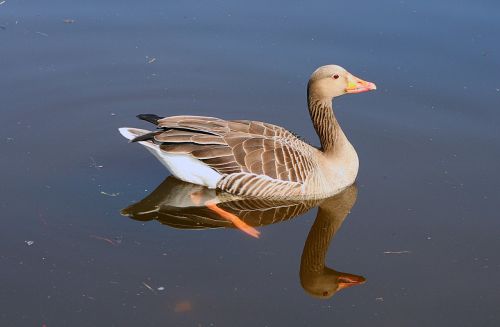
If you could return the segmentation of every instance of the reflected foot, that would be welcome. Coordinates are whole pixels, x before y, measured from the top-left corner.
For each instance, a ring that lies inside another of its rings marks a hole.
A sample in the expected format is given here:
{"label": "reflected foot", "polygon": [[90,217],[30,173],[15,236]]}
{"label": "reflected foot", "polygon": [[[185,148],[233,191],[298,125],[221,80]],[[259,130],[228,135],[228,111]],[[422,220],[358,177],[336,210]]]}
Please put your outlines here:
{"label": "reflected foot", "polygon": [[231,222],[236,227],[245,233],[255,238],[259,238],[260,234],[258,230],[251,226],[247,224],[237,216],[218,207],[215,203],[211,201],[207,201],[205,204],[207,208],[211,210],[217,214],[221,217]]}

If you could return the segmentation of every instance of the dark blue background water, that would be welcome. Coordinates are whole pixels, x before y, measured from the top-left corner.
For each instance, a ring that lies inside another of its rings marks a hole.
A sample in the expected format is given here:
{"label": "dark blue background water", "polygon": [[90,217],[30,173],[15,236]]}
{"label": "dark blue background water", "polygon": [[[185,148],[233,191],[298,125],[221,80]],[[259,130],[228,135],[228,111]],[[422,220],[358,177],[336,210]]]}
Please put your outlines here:
{"label": "dark blue background water", "polygon": [[[0,5],[0,164],[1,172],[0,201],[0,325],[5,326],[310,326],[498,326],[500,319],[499,201],[500,121],[500,4],[496,1],[177,1],[7,1]],[[235,230],[181,231],[152,222],[143,224],[120,215],[120,210],[150,193],[169,173],[144,150],[127,143],[116,131],[120,126],[147,126],[133,118],[139,113],[212,115],[228,119],[255,119],[282,125],[318,144],[306,110],[305,89],[309,75],[318,65],[338,63],[360,77],[377,83],[377,92],[343,97],[334,103],[340,122],[361,158],[358,201],[333,242],[327,260],[332,267],[366,276],[367,284],[342,291],[327,301],[310,297],[301,288],[298,275],[301,251],[316,211],[293,220],[261,228],[262,238],[256,241]],[[188,301],[192,309],[180,313],[175,307]],[[410,251],[397,256],[384,251]]]}

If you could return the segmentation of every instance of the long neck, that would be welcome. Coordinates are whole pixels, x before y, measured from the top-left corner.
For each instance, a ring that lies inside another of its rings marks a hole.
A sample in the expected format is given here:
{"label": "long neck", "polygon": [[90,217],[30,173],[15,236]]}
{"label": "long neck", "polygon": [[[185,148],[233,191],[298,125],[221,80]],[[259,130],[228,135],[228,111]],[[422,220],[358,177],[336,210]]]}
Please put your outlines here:
{"label": "long neck", "polygon": [[323,152],[330,153],[334,151],[335,145],[341,130],[333,112],[332,99],[318,98],[308,92],[308,107],[311,119],[315,129],[319,137]]}

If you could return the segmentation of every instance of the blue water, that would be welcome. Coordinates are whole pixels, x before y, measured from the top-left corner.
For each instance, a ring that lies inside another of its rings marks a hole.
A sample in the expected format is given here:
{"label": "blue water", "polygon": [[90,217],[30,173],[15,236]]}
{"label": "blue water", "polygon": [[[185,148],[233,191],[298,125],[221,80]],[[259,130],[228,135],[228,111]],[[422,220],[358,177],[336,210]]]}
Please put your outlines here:
{"label": "blue water", "polygon": [[[0,5],[0,100],[1,123],[0,252],[0,326],[282,326],[495,326],[499,325],[500,283],[500,223],[498,219],[500,143],[500,80],[500,4],[495,1],[312,1],[212,1],[6,1]],[[329,267],[366,277],[367,283],[343,290],[326,300],[311,297],[300,285],[299,270],[304,243],[316,216],[316,208],[285,222],[259,227],[261,238],[256,240],[232,228],[191,231],[171,228],[154,221],[140,222],[121,215],[119,211],[149,195],[169,173],[138,145],[130,145],[116,131],[121,126],[149,127],[134,118],[138,113],[211,115],[227,119],[253,119],[282,125],[318,145],[306,108],[305,89],[309,75],[318,65],[338,63],[359,77],[377,83],[378,91],[342,97],[333,103],[339,120],[361,159],[357,201],[332,242],[326,260]]]}

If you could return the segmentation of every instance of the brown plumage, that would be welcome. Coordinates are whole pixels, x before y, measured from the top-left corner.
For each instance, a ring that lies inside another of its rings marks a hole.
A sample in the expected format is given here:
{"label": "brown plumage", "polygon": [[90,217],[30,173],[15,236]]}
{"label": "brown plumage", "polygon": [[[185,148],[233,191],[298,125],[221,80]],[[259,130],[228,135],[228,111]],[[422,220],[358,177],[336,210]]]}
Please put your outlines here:
{"label": "brown plumage", "polygon": [[174,153],[188,153],[205,163],[221,174],[244,173],[251,173],[259,175],[265,175],[275,179],[297,182],[305,182],[305,174],[310,172],[314,164],[312,159],[306,157],[312,154],[311,147],[283,128],[270,124],[252,121],[227,121],[210,117],[188,116],[176,116],[160,119],[157,126],[167,130],[156,135],[154,139],[160,146],[162,150]]}
{"label": "brown plumage", "polygon": [[[321,142],[321,149],[314,148],[283,128],[272,124],[246,120],[225,120],[213,117],[193,116],[175,116],[163,118],[155,115],[141,115],[137,117],[156,124],[159,130],[154,132],[129,129],[135,137],[131,139],[149,147],[153,144],[158,148],[152,150],[158,158],[166,155],[164,164],[180,179],[216,188],[236,195],[273,198],[317,198],[329,196],[338,192],[354,182],[358,167],[358,161],[356,153],[342,131],[333,113],[332,106],[332,98],[345,93],[356,93],[376,88],[374,84],[363,81],[353,76],[339,66],[322,66],[312,75],[308,85],[308,102],[310,115]],[[183,169],[170,161],[173,155],[180,155],[198,160],[218,174],[215,181],[212,175],[209,182],[200,179],[196,172],[178,172]],[[190,174],[197,175],[192,180]],[[126,132],[122,132],[127,138]]]}

